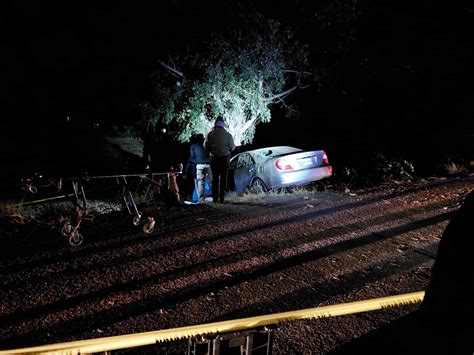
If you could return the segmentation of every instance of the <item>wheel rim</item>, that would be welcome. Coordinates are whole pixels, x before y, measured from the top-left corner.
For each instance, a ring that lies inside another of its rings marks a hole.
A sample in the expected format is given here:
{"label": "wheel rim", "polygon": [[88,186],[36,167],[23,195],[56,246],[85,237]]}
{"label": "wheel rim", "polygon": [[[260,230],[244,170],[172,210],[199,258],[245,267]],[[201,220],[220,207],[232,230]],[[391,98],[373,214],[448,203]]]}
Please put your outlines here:
{"label": "wheel rim", "polygon": [[141,216],[139,215],[138,215],[133,218],[133,222],[132,222],[134,226],[138,226],[140,223]]}
{"label": "wheel rim", "polygon": [[78,246],[82,244],[83,240],[84,239],[82,235],[76,231],[75,230],[69,238],[69,244],[72,246]]}
{"label": "wheel rim", "polygon": [[143,229],[143,230],[145,234],[149,234],[153,233],[154,229],[154,225],[152,225],[146,224]]}
{"label": "wheel rim", "polygon": [[62,227],[61,232],[61,233],[63,236],[70,237],[73,230],[72,226],[70,224],[66,224]]}
{"label": "wheel rim", "polygon": [[155,227],[155,223],[154,219],[150,218],[152,219],[149,218],[149,222],[146,223],[143,228],[143,232],[146,234],[151,234],[153,232]]}
{"label": "wheel rim", "polygon": [[266,186],[260,178],[255,178],[252,183],[252,186],[250,186],[257,189],[261,189],[264,192],[268,191],[267,190]]}

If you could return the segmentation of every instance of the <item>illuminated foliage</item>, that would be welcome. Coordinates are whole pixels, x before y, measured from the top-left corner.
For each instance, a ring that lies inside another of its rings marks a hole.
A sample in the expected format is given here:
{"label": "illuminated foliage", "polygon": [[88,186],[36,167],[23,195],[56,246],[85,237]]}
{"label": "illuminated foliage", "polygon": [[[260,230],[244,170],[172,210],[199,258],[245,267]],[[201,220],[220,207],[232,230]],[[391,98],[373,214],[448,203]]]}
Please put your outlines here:
{"label": "illuminated foliage", "polygon": [[192,135],[200,133],[205,135],[212,129],[215,118],[220,115],[226,120],[229,130],[237,144],[252,143],[256,127],[261,122],[269,122],[271,118],[271,105],[282,103],[290,114],[296,112],[293,108],[285,104],[284,99],[296,89],[303,87],[310,77],[308,70],[307,47],[297,41],[290,30],[283,28],[278,22],[265,19],[257,14],[251,18],[240,19],[245,23],[238,28],[230,28],[227,32],[214,36],[211,40],[194,48],[184,55],[178,56],[175,61],[161,62],[162,67],[153,99],[143,106],[144,122],[163,123],[173,127],[180,141],[188,141]]}

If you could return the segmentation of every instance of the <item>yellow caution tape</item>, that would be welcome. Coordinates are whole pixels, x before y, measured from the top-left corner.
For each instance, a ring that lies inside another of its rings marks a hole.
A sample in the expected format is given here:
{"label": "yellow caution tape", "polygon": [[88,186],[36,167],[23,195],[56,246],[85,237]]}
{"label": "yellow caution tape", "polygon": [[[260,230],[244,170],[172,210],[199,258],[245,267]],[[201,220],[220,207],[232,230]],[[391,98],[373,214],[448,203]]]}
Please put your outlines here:
{"label": "yellow caution tape", "polygon": [[218,333],[228,333],[261,327],[296,320],[331,317],[375,310],[421,302],[424,297],[425,291],[417,292],[354,302],[299,310],[218,322],[141,333],[76,341],[28,348],[0,351],[0,354],[79,354],[101,352],[123,349],[155,344],[155,343]]}

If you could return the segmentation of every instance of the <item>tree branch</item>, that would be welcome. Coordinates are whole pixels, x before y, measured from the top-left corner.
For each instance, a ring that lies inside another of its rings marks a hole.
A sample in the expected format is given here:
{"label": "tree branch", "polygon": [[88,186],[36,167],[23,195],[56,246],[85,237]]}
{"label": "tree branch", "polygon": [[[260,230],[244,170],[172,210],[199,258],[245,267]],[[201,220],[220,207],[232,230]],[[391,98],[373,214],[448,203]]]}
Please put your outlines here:
{"label": "tree branch", "polygon": [[292,73],[299,74],[312,75],[312,73],[311,72],[301,71],[293,70],[289,70],[283,69],[282,72],[285,73]]}
{"label": "tree branch", "polygon": [[163,66],[163,67],[169,71],[174,75],[176,76],[176,75],[182,78],[184,77],[183,73],[174,68],[173,68],[161,61],[158,62]]}
{"label": "tree branch", "polygon": [[274,101],[282,98],[288,95],[300,87],[297,85],[281,93],[274,95],[265,98],[265,102],[266,102],[270,103]]}

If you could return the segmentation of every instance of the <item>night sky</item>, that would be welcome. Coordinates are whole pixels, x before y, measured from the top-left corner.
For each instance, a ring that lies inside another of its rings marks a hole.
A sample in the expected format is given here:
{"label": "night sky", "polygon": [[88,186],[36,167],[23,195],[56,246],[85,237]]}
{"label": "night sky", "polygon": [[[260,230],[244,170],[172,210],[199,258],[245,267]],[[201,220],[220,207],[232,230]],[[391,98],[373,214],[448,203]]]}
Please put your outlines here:
{"label": "night sky", "polygon": [[[1,92],[2,120],[2,161],[18,153],[25,165],[29,164],[27,148],[42,140],[54,140],[68,115],[80,127],[89,127],[96,121],[105,127],[137,120],[140,116],[139,103],[152,92],[154,73],[159,70],[158,61],[169,58],[186,47],[187,43],[208,38],[212,32],[218,32],[241,11],[258,11],[294,28],[301,41],[310,44],[313,67],[326,70],[320,86],[313,85],[289,98],[301,108],[301,119],[296,121],[285,120],[279,109],[275,108],[272,123],[258,127],[255,145],[290,144],[308,148],[326,148],[339,160],[346,154],[361,154],[369,150],[383,150],[419,158],[424,154],[438,157],[444,154],[472,155],[474,103],[473,60],[474,7],[465,2],[450,3],[449,7],[423,0],[409,1],[270,1],[191,1],[175,0],[146,2],[118,1],[104,2],[4,1],[0,17],[2,32],[1,50],[3,65]],[[356,18],[348,22],[338,14],[342,4],[355,4]]]}

